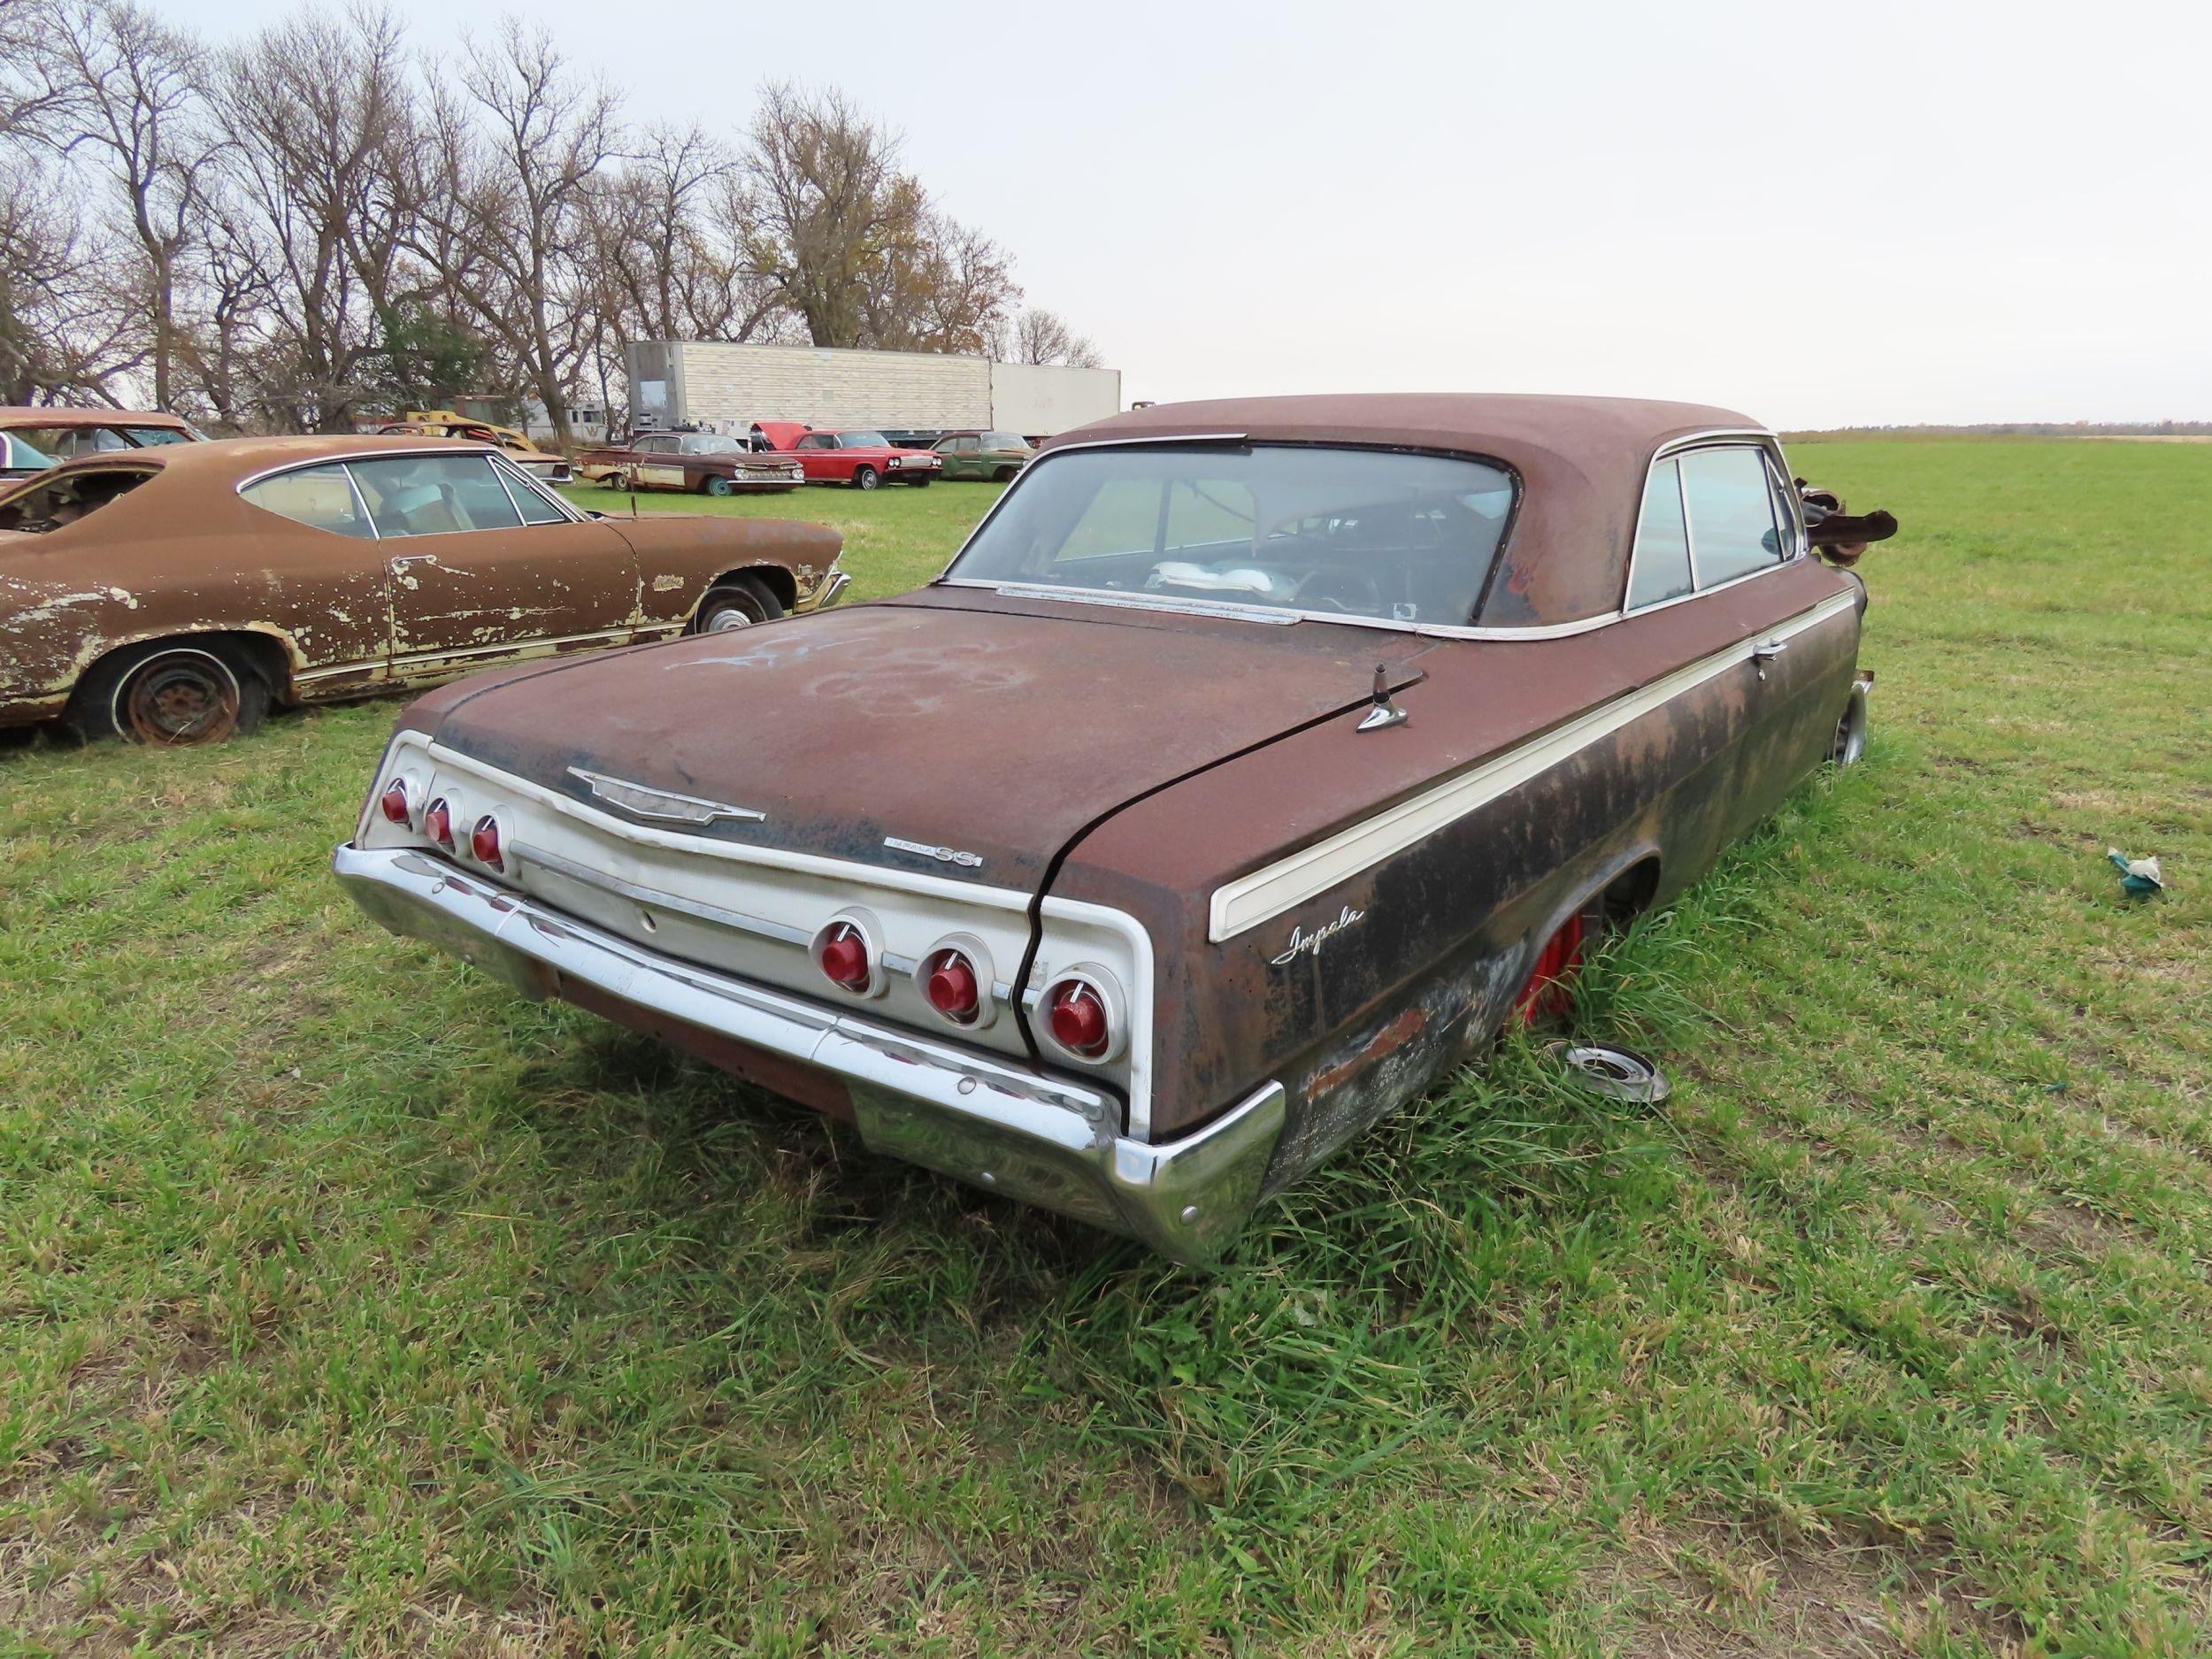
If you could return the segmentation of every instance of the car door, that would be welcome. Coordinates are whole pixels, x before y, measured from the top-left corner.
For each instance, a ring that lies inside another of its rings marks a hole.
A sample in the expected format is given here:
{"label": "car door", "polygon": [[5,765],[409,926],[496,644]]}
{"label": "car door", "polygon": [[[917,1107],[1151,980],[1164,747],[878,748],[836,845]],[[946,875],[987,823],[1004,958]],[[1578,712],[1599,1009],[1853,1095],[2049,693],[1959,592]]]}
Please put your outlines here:
{"label": "car door", "polygon": [[838,438],[833,434],[808,433],[800,438],[795,447],[808,481],[841,481],[849,478],[852,469],[849,460],[838,455]]}
{"label": "car door", "polygon": [[486,453],[446,451],[354,460],[347,465],[379,536],[388,570],[393,667],[402,679],[433,674],[499,658],[549,641],[583,642],[624,639],[638,624],[638,579],[635,560],[626,542],[607,525],[581,517]]}
{"label": "car door", "polygon": [[641,452],[639,462],[631,473],[635,486],[643,488],[663,488],[681,491],[690,487],[692,481],[685,457],[680,452],[680,438],[664,435],[641,440],[636,447]]}
{"label": "car door", "polygon": [[267,588],[263,606],[288,631],[303,660],[296,675],[302,687],[330,690],[380,680],[386,674],[391,646],[388,566],[365,511],[342,463],[330,462],[288,469],[241,487],[240,499],[269,517],[265,534],[254,535],[250,548],[230,549],[240,565],[262,571]]}

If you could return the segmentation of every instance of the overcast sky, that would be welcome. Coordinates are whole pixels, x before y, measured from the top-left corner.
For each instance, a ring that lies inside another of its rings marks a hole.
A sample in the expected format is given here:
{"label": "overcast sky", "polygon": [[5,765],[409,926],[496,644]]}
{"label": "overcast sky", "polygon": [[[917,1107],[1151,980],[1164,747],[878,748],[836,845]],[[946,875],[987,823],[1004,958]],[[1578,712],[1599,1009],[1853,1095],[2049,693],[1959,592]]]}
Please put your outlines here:
{"label": "overcast sky", "polygon": [[[840,87],[905,136],[906,161],[949,209],[1010,249],[1029,302],[1059,311],[1123,372],[1125,399],[1343,389],[1552,390],[1677,397],[1736,406],[1778,427],[1935,420],[2212,418],[2212,8],[2200,4],[1478,5],[1123,4],[1063,7],[1032,0],[805,0],[796,4],[531,0],[526,12],[629,96],[630,113],[743,127],[765,78]],[[155,0],[165,13],[219,40],[242,35],[292,9],[281,0]],[[396,0],[424,49],[443,50],[497,11],[445,0]]]}

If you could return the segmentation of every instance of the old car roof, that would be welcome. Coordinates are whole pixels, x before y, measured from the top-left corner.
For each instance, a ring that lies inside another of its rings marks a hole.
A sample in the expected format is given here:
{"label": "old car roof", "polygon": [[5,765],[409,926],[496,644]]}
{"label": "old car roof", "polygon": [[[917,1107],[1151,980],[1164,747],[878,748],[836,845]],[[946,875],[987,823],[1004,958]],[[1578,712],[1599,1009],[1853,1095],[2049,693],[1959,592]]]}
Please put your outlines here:
{"label": "old car roof", "polygon": [[0,406],[0,428],[44,427],[54,428],[90,428],[122,425],[161,426],[177,430],[188,430],[188,422],[165,412],[124,410],[30,406]]}
{"label": "old car roof", "polygon": [[1525,490],[1509,541],[1479,620],[1487,625],[1541,626],[1583,620],[1619,604],[1646,472],[1654,452],[1666,442],[1708,432],[1764,432],[1762,424],[1727,408],[1663,401],[1564,396],[1383,393],[1260,397],[1166,403],[1117,415],[1059,434],[1040,446],[1041,455],[1077,443],[1234,434],[1261,442],[1357,443],[1463,452],[1503,462],[1521,476]]}
{"label": "old car roof", "polygon": [[78,469],[104,464],[155,462],[165,472],[201,477],[225,475],[242,478],[253,472],[321,459],[370,456],[384,451],[408,453],[447,450],[462,453],[487,453],[494,447],[480,442],[404,434],[307,434],[216,440],[188,445],[164,446],[156,450],[109,451],[73,458],[66,465]]}

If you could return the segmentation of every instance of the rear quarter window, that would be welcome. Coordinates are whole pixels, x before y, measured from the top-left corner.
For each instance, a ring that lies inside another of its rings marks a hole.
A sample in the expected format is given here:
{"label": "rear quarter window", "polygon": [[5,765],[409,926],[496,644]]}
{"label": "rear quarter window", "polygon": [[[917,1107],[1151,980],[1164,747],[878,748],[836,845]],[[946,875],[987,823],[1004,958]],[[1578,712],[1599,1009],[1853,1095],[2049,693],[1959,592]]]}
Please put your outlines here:
{"label": "rear quarter window", "polygon": [[327,465],[282,473],[261,480],[241,490],[242,498],[258,508],[310,527],[354,538],[369,538],[373,534],[342,465]]}

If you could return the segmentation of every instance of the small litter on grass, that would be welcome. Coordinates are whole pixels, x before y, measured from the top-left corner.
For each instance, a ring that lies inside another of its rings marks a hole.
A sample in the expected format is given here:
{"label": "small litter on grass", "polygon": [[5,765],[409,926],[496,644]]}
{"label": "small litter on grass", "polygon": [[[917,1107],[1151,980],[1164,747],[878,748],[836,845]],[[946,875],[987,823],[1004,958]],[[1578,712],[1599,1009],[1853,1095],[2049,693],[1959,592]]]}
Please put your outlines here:
{"label": "small litter on grass", "polygon": [[1632,1050],[1605,1045],[1578,1043],[1563,1041],[1545,1044],[1545,1053],[1568,1068],[1580,1085],[1608,1097],[1654,1105],[1666,1101],[1671,1087],[1654,1060]]}
{"label": "small litter on grass", "polygon": [[2108,859],[2121,873],[2123,890],[2128,896],[2139,898],[2149,896],[2162,891],[2162,876],[2158,857],[2130,858],[2117,848],[2108,848]]}

